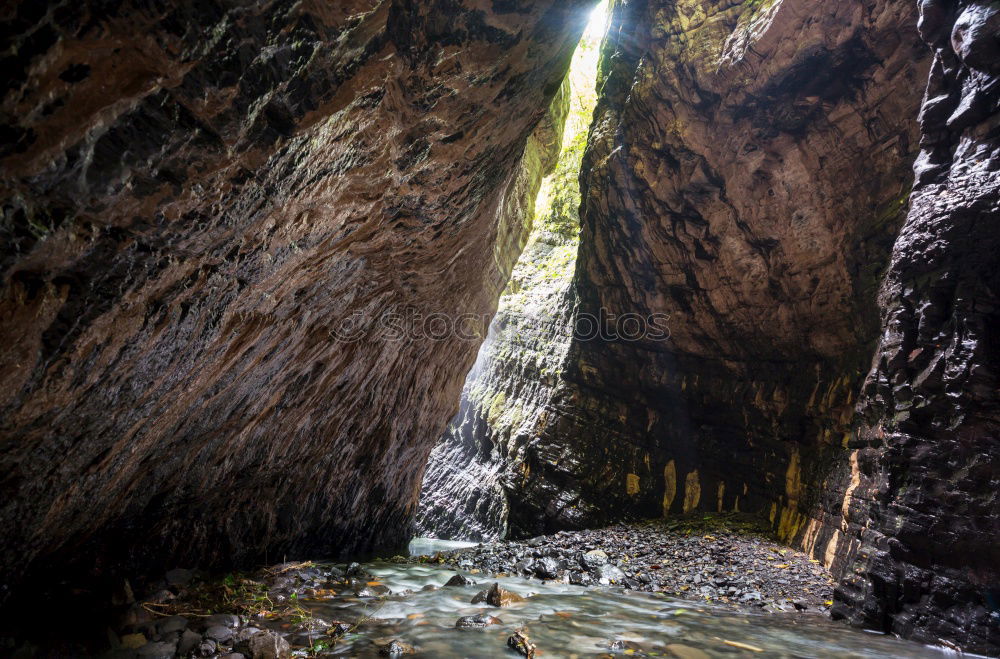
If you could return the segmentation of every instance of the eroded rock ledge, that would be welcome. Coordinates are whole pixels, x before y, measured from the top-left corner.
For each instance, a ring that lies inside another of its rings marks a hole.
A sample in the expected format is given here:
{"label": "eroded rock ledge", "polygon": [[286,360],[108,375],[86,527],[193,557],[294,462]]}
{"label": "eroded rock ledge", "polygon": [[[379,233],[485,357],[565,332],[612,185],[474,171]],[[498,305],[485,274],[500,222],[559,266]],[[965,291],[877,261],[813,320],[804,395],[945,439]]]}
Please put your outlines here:
{"label": "eroded rock ledge", "polygon": [[[238,564],[272,557],[359,550],[403,541],[426,456],[451,413],[478,344],[470,341],[392,341],[369,333],[382,314],[491,313],[524,239],[522,198],[532,196],[521,166],[526,142],[559,89],[592,1],[529,2],[369,0],[249,4],[225,1],[154,4],[125,2],[12,3],[1,12],[8,85],[2,99],[3,289],[0,299],[0,527],[0,600],[26,572],[56,567],[104,573],[114,565]],[[345,345],[330,335],[352,317],[366,340]]]}

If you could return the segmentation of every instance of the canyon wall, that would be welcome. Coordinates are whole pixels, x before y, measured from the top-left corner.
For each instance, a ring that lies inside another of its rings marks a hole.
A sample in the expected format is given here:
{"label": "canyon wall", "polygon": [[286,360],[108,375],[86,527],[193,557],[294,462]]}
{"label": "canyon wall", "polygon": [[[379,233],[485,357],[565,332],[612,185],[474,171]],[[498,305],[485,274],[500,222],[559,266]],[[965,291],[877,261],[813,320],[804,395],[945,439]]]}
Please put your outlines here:
{"label": "canyon wall", "polygon": [[[115,2],[10,2],[0,13],[6,81],[2,103],[3,268],[0,301],[0,527],[0,600],[31,572],[106,574],[117,567],[220,566],[368,549],[403,542],[428,452],[456,407],[461,384],[526,236],[525,211],[537,190],[540,157],[525,145],[557,94],[592,4],[589,0],[540,2],[368,0],[292,3],[227,1],[163,3]],[[419,331],[421,316],[475,313],[481,322],[441,341]],[[408,335],[379,331],[388,313],[403,318]]]}
{"label": "canyon wall", "polygon": [[921,4],[920,32],[935,54],[920,119],[921,145],[909,214],[897,240],[880,298],[882,331],[870,373],[863,387],[851,461],[855,465],[850,514],[860,530],[853,539],[850,569],[836,595],[834,614],[864,625],[931,642],[941,638],[954,640],[967,649],[992,655],[1000,650],[1000,384],[996,368],[1000,362],[1000,83],[1000,2],[924,0]]}
{"label": "canyon wall", "polygon": [[[916,5],[889,2],[819,3],[803,0],[720,2],[648,0],[616,3],[601,65],[601,92],[582,172],[582,238],[576,277],[580,313],[604,318],[604,337],[574,342],[553,416],[526,454],[525,498],[535,502],[517,523],[526,533],[609,521],[628,515],[646,517],[700,510],[760,512],[769,516],[784,539],[803,542],[831,563],[843,522],[841,505],[847,485],[825,475],[845,453],[856,395],[878,334],[877,289],[905,210],[919,138],[915,121],[930,56],[916,33]],[[621,335],[623,314],[668,314],[669,340]],[[559,506],[552,505],[551,490],[560,491]]]}

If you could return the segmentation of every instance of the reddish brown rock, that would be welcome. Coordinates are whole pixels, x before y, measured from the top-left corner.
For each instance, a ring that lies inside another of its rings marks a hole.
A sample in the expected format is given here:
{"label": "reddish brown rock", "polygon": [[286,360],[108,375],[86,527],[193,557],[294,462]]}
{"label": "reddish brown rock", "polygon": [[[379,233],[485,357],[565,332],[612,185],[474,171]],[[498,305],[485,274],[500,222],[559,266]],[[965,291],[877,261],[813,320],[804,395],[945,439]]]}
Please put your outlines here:
{"label": "reddish brown rock", "polygon": [[[524,443],[521,506],[511,512],[511,527],[522,534],[613,521],[624,515],[656,516],[700,509],[753,511],[769,515],[786,540],[806,539],[822,553],[839,520],[841,493],[822,486],[826,469],[843,452],[857,390],[877,332],[876,288],[904,211],[918,139],[916,117],[928,56],[916,32],[916,7],[905,3],[817,3],[806,0],[774,2],[647,2],[616,6],[602,64],[602,92],[584,166],[583,232],[576,281],[580,312],[610,319],[605,339],[575,340],[566,371],[566,387],[551,399],[548,425]],[[628,340],[613,335],[616,317],[669,314],[670,341]]]}
{"label": "reddish brown rock", "polygon": [[[99,572],[116,564],[222,565],[384,546],[404,539],[426,455],[452,412],[478,341],[393,340],[371,334],[383,314],[491,314],[524,238],[522,217],[546,149],[559,141],[543,128],[534,147],[525,145],[557,93],[591,2],[429,2],[353,0],[346,2],[269,3],[14,2],[2,9],[7,84],[0,107],[4,138],[0,174],[4,193],[0,376],[0,564],[4,593],[27,571],[84,566]],[[334,333],[349,327],[366,336],[363,342],[338,342]]]}

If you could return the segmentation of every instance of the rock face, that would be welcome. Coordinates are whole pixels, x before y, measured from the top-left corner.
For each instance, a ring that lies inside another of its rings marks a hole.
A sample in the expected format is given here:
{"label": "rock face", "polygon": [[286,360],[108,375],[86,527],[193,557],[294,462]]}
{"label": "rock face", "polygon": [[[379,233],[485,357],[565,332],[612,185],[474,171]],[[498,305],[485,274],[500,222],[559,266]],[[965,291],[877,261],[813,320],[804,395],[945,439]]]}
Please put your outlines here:
{"label": "rock face", "polygon": [[507,535],[511,507],[518,507],[524,498],[524,452],[551,412],[551,399],[559,394],[562,370],[572,337],[572,316],[576,298],[572,286],[579,241],[579,171],[596,98],[593,75],[597,60],[600,32],[589,28],[577,50],[564,92],[571,100],[559,157],[548,166],[529,240],[502,295],[486,339],[463,387],[460,410],[431,454],[423,482],[415,524],[416,535],[479,541],[495,540]]}
{"label": "rock face", "polygon": [[[453,409],[497,297],[525,240],[524,208],[539,177],[527,141],[560,88],[591,3],[585,0],[541,2],[368,0],[286,3],[207,2],[154,4],[125,2],[10,3],[2,11],[7,86],[0,107],[4,134],[0,179],[4,190],[0,376],[0,567],[2,596],[26,573],[51,567],[176,564],[224,565],[283,555],[325,554],[403,541],[426,456]],[[475,313],[465,338],[419,335],[421,317]],[[410,335],[378,331],[387,314],[398,314]]]}
{"label": "rock face", "polygon": [[882,333],[859,405],[859,428],[852,445],[855,468],[850,513],[861,530],[853,539],[860,542],[846,580],[837,592],[835,613],[855,622],[921,640],[952,639],[969,650],[990,654],[1000,651],[1000,391],[997,370],[1000,358],[1000,238],[996,227],[1000,214],[1000,5],[994,2],[922,1],[919,31],[935,54],[920,120],[921,148],[909,214],[893,249],[892,262],[881,293]]}
{"label": "rock face", "polygon": [[[841,520],[842,491],[823,485],[825,474],[845,449],[856,395],[878,331],[877,286],[905,210],[918,138],[915,122],[928,55],[915,30],[916,8],[906,3],[817,3],[805,0],[773,2],[633,2],[616,5],[602,62],[600,98],[583,169],[582,237],[576,280],[582,314],[604,319],[604,337],[584,341],[580,322],[554,412],[525,455],[527,505],[517,523],[525,533],[696,510],[741,510],[768,514],[785,539],[802,539],[823,554]],[[668,314],[669,341],[633,335],[625,314]]]}
{"label": "rock face", "polygon": [[[513,521],[517,524],[525,490],[524,455],[528,444],[545,425],[553,397],[558,395],[561,374],[572,337],[572,313],[576,298],[571,287],[577,242],[566,243],[549,234],[529,244],[515,270],[513,281],[524,288],[504,295],[475,365],[463,387],[460,410],[431,454],[425,475],[415,525],[417,535],[476,541],[492,541],[508,536],[512,506],[515,510]],[[520,529],[516,525],[513,533],[520,536]]]}

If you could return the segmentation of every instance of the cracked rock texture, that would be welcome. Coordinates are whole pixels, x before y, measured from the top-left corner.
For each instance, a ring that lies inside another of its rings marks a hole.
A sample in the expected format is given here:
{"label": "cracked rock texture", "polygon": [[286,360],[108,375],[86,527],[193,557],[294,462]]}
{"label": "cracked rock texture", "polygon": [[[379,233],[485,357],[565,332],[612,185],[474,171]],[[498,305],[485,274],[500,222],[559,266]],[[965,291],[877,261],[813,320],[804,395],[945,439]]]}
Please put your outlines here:
{"label": "cracked rock texture", "polygon": [[915,166],[916,178],[908,216],[893,249],[891,265],[879,298],[882,311],[882,331],[871,369],[862,391],[852,460],[855,466],[850,513],[860,530],[853,536],[851,569],[836,595],[835,614],[859,623],[925,641],[947,638],[969,650],[994,655],[1000,652],[1000,386],[996,369],[1000,363],[1000,146],[1000,3],[985,1],[922,0],[919,32],[933,50],[934,60],[920,117],[921,152]]}
{"label": "cracked rock texture", "polygon": [[[916,116],[929,56],[916,31],[916,6],[898,2],[818,3],[807,0],[760,2],[649,1],[616,4],[601,66],[601,93],[583,169],[582,237],[576,279],[581,312],[607,318],[604,340],[576,340],[570,350],[562,394],[553,400],[553,414],[525,452],[527,505],[516,524],[526,533],[698,510],[736,510],[766,513],[785,540],[801,542],[832,564],[837,553],[826,554],[842,522],[843,484],[825,474],[844,452],[856,396],[878,332],[877,288],[905,210],[918,142]],[[670,341],[624,338],[617,320],[624,314],[669,314]]]}
{"label": "cracked rock texture", "polygon": [[[403,541],[428,453],[453,410],[478,340],[395,339],[376,330],[384,314],[474,313],[488,320],[526,237],[525,210],[537,186],[538,155],[525,145],[557,93],[592,3],[587,1],[351,0],[336,2],[23,2],[0,9],[5,88],[0,106],[0,184],[3,188],[0,389],[0,600],[27,574],[80,569],[103,575],[116,566],[246,564],[270,556],[330,555]],[[338,341],[336,331],[365,339]]]}

